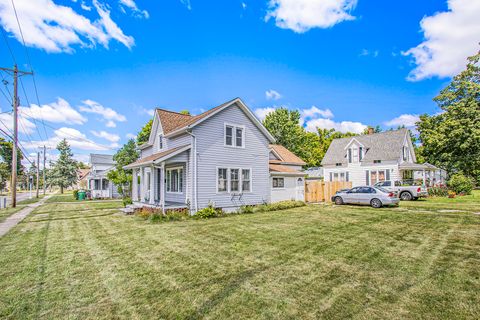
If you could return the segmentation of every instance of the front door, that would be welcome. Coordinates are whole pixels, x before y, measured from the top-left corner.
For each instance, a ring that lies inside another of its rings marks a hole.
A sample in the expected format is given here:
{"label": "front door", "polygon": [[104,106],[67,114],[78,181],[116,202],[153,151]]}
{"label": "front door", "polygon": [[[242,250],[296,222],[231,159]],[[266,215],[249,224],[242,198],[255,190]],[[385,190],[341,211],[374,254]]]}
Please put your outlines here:
{"label": "front door", "polygon": [[297,179],[296,190],[296,200],[299,201],[304,201],[305,197],[304,198],[305,190],[305,185],[304,180],[303,178],[299,178]]}

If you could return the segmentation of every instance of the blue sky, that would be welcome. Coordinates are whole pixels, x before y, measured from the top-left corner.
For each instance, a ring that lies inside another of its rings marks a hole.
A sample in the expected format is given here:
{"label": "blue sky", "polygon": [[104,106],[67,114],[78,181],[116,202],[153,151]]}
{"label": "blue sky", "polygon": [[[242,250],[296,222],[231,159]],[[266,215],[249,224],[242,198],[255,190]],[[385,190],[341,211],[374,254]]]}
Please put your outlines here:
{"label": "blue sky", "polygon": [[[23,80],[30,106],[21,89],[21,144],[32,153],[37,145],[45,143],[53,147],[59,138],[66,137],[71,143],[77,158],[85,161],[89,152],[113,153],[149,119],[153,107],[160,107],[178,111],[187,109],[196,114],[235,97],[241,97],[259,117],[280,106],[301,110],[303,123],[309,131],[319,127],[359,131],[366,125],[380,125],[386,128],[404,124],[410,127],[419,114],[439,112],[432,99],[464,65],[466,57],[478,51],[480,38],[480,1],[462,0],[383,1],[349,0],[197,1],[166,0],[162,1],[130,0],[109,1],[97,0],[15,0],[17,12],[36,77],[41,107],[37,106],[31,78],[25,76]],[[12,66],[13,59],[7,47],[8,43],[20,68],[30,69],[10,0],[0,0],[0,22],[7,40],[1,39],[0,58],[3,66]],[[0,95],[0,107],[3,113],[11,109],[8,99]],[[2,129],[9,125],[10,114],[0,115]],[[2,90],[8,95],[6,86],[1,85]]]}

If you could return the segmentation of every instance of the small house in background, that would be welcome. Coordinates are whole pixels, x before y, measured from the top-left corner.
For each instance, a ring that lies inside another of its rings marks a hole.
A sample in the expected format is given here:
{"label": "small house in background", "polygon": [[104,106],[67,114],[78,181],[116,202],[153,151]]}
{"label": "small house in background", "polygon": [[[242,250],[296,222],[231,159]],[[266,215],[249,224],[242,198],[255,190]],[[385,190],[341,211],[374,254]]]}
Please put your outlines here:
{"label": "small house in background", "polygon": [[303,166],[306,164],[303,160],[281,145],[270,144],[269,166],[271,185],[271,202],[276,202],[286,200],[291,200],[304,201],[305,173],[301,171]]}
{"label": "small house in background", "polygon": [[90,154],[90,162],[91,168],[89,173],[87,176],[87,188],[90,192],[92,198],[115,198],[120,196],[117,186],[112,182],[108,180],[107,175],[110,170],[114,169],[115,163],[112,155],[98,154]]}
{"label": "small house in background", "polygon": [[87,189],[88,181],[88,176],[90,172],[90,168],[85,168],[87,169],[78,169],[77,172],[77,189]]}
{"label": "small house in background", "polygon": [[305,170],[304,171],[304,172],[307,176],[308,179],[317,180],[323,180],[324,176],[324,171],[323,167],[311,167]]}

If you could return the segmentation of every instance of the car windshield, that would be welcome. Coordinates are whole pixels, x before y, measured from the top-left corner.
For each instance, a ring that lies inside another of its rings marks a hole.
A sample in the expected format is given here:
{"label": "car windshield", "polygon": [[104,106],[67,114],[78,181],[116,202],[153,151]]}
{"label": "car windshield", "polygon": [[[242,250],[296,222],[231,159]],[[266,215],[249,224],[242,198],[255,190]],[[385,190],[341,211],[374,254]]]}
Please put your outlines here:
{"label": "car windshield", "polygon": [[386,193],[388,193],[391,192],[381,187],[376,186],[375,188],[380,191]]}

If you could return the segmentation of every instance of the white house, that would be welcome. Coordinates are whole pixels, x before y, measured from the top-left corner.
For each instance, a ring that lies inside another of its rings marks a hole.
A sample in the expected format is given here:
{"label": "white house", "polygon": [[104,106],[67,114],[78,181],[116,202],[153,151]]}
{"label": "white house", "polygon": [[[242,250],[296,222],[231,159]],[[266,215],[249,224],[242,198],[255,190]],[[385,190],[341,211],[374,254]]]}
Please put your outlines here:
{"label": "white house", "polygon": [[140,146],[141,156],[137,161],[124,167],[133,170],[132,200],[136,206],[154,206],[162,208],[187,208],[194,212],[211,204],[227,211],[232,211],[243,205],[252,205],[287,199],[304,198],[291,184],[293,177],[304,178],[298,171],[303,162],[286,149],[273,145],[275,140],[263,125],[240,99],[236,98],[196,116],[192,116],[161,109],[156,109],[153,120],[151,133],[148,142]]}
{"label": "white house", "polygon": [[90,160],[91,168],[86,178],[88,182],[87,184],[87,188],[90,192],[92,198],[114,198],[119,196],[117,186],[113,184],[113,182],[109,181],[107,177],[107,173],[115,167],[115,162],[112,155],[98,154],[90,154]]}
{"label": "white house", "polygon": [[[427,164],[417,164],[414,150],[409,131],[410,130],[404,129],[395,130],[376,133],[369,132],[369,134],[361,135],[333,140],[322,161],[324,172],[325,181],[351,181],[353,187],[361,185],[372,185],[377,182],[387,180],[412,182],[417,176],[414,175],[415,172],[421,172],[421,179],[424,184],[432,184],[441,182],[434,179],[435,174],[430,174],[440,170],[434,166]],[[429,176],[433,178],[429,182]]]}

